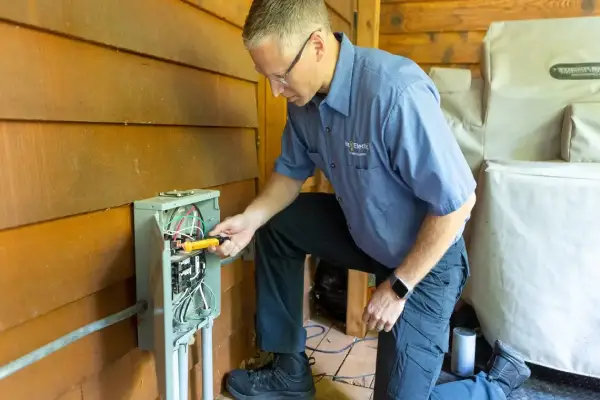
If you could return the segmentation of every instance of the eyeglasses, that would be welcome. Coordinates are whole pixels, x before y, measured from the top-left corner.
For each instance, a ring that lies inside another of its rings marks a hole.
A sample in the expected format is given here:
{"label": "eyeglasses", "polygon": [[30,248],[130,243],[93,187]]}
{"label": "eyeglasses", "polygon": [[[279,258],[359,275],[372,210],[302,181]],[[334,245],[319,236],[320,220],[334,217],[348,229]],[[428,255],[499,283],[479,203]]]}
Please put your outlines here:
{"label": "eyeglasses", "polygon": [[296,56],[291,63],[289,67],[283,75],[279,75],[273,74],[268,77],[274,80],[283,85],[288,86],[287,78],[289,74],[294,67],[298,62],[302,56],[304,50],[312,37],[314,33],[322,31],[320,28],[311,33],[305,42]]}

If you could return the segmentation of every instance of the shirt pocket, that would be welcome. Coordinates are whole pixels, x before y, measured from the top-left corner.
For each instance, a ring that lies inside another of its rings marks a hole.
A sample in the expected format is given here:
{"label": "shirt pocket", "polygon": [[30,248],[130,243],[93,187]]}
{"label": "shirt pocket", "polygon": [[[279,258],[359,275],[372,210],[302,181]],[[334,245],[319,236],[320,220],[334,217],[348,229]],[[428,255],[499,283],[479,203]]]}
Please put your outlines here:
{"label": "shirt pocket", "polygon": [[370,211],[375,212],[385,213],[390,205],[390,197],[387,190],[387,186],[389,183],[389,174],[388,170],[377,157],[374,153],[368,152],[364,155],[357,155],[347,154],[347,169],[351,179],[355,184],[356,189],[359,191],[359,196],[364,200],[365,204]]}
{"label": "shirt pocket", "polygon": [[371,152],[367,151],[368,152],[353,151],[355,152],[346,152],[345,156],[345,160],[348,167],[353,168],[357,170],[366,170],[379,168],[380,166],[379,160],[374,158]]}

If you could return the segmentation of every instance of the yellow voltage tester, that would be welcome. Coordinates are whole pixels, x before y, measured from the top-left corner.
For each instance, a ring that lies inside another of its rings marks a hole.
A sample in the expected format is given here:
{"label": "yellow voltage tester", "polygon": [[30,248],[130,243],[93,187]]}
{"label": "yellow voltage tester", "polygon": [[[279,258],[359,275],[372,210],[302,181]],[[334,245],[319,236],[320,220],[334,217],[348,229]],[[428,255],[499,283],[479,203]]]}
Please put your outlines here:
{"label": "yellow voltage tester", "polygon": [[212,246],[218,246],[225,242],[225,241],[230,239],[227,237],[208,237],[197,241],[185,242],[181,244],[181,247],[184,251],[189,252],[197,250],[205,249]]}

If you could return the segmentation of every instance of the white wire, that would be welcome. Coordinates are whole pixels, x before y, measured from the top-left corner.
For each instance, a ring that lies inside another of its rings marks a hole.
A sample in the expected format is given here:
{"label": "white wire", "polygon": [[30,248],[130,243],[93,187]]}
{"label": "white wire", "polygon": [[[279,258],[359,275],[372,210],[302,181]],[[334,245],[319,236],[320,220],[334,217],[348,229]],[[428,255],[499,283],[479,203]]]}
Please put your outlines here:
{"label": "white wire", "polygon": [[[179,233],[178,232],[167,230],[165,230],[164,233],[168,235],[173,236]],[[192,240],[194,240],[194,238],[192,236],[179,232],[180,235],[183,236],[184,236]]]}
{"label": "white wire", "polygon": [[194,280],[200,275],[201,267],[198,267],[196,274],[192,277],[191,276],[190,280]]}
{"label": "white wire", "polygon": [[[204,285],[208,290],[213,300],[215,299],[215,297],[214,293],[210,287],[205,283],[204,282],[204,278],[201,282],[201,284],[205,284]],[[212,307],[209,307],[208,304],[205,299],[206,309],[212,309]]]}
{"label": "white wire", "polygon": [[[187,237],[193,240],[195,239],[190,235],[194,235],[194,229],[197,229],[200,233],[202,240],[205,236],[203,229],[196,225],[196,221],[200,221],[201,224],[203,221],[198,212],[199,211],[194,211],[194,215],[190,215],[178,217],[177,216],[178,220],[185,219],[192,219],[192,225],[181,228],[177,231],[175,231],[172,229],[167,229],[168,226],[173,224],[174,221],[169,221],[163,225],[163,229],[166,234],[173,236],[179,234]],[[191,228],[191,232],[188,234],[181,233]]]}
{"label": "white wire", "polygon": [[208,304],[205,297],[204,292],[201,287],[201,284],[202,286],[204,280],[203,279],[200,283],[200,288],[199,290],[203,300],[204,306],[205,304],[205,309],[208,309]]}
{"label": "white wire", "polygon": [[186,288],[181,298],[175,302],[173,304],[174,307],[178,306],[180,304],[187,298],[189,289]]}
{"label": "white wire", "polygon": [[192,232],[190,232],[190,235],[193,235],[193,230],[196,229],[199,231],[203,239],[204,237],[204,233],[202,229],[196,225],[191,225],[180,229],[179,231],[180,233],[187,230],[191,228],[192,230]]}

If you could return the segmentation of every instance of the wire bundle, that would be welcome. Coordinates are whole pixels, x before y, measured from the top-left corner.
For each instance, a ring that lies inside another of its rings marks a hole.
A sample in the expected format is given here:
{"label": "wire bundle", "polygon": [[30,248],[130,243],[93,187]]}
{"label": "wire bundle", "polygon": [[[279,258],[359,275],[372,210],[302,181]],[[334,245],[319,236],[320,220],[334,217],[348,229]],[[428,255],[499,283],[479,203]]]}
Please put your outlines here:
{"label": "wire bundle", "polygon": [[[180,324],[186,324],[190,322],[196,322],[200,321],[208,315],[209,315],[214,307],[215,297],[213,292],[207,284],[206,284],[202,278],[194,288],[185,290],[183,297],[173,304],[174,310],[174,320]],[[202,299],[202,305],[193,310],[193,314],[189,315],[190,307],[195,298],[198,293],[199,293]],[[210,296],[211,304],[208,302],[202,286],[206,288]]]}
{"label": "wire bundle", "polygon": [[[183,216],[174,217],[182,210],[182,206],[173,210],[169,216],[168,221],[163,227],[163,230],[166,235],[171,236],[171,240],[175,240],[180,236],[187,238],[191,240],[195,240],[199,237],[203,239],[205,236],[206,227],[199,208],[195,204],[184,207],[182,211],[186,211]],[[182,228],[183,222],[190,219],[193,221],[191,225]],[[175,222],[177,222],[176,228],[172,226]],[[194,234],[197,229],[199,235]],[[189,228],[191,232],[186,232]]]}

